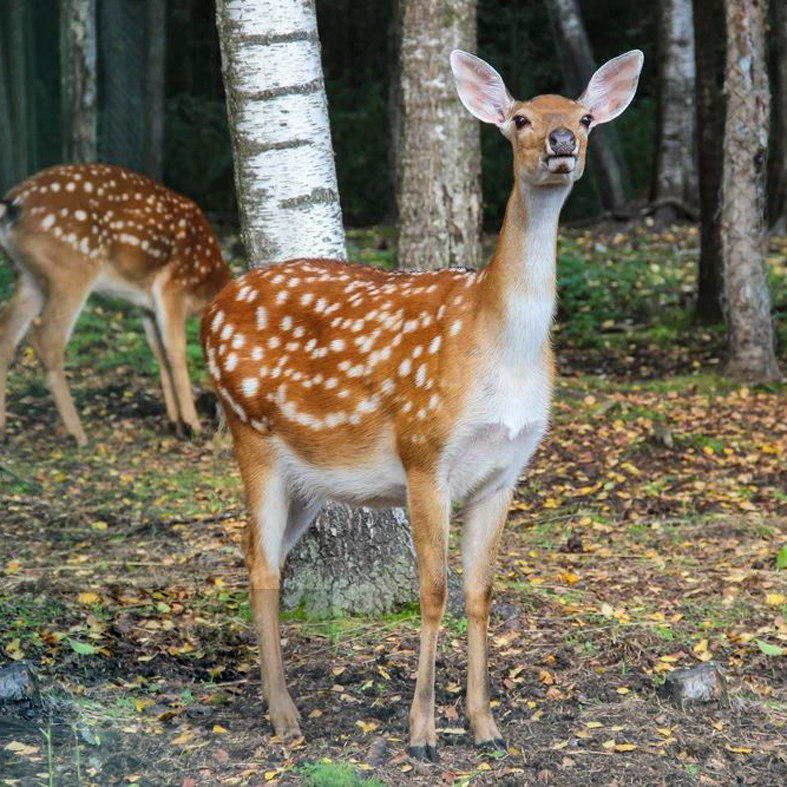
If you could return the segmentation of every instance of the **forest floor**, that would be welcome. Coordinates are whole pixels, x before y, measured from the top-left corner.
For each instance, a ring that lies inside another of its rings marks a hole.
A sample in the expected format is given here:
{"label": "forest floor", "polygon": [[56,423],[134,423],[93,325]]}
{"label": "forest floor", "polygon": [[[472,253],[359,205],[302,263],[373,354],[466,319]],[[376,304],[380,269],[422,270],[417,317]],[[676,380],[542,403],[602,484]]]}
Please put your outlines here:
{"label": "forest floor", "polygon": [[[504,752],[475,751],[464,723],[465,620],[448,618],[439,645],[436,690],[440,762],[424,766],[404,754],[417,654],[418,611],[410,608],[388,617],[311,620],[289,615],[283,627],[288,683],[303,717],[304,740],[288,746],[272,737],[258,685],[257,652],[239,543],[245,520],[240,484],[227,437],[212,430],[187,441],[168,433],[154,372],[136,316],[119,303],[90,301],[69,350],[71,385],[91,443],[79,450],[64,436],[30,350],[22,351],[10,380],[8,441],[0,447],[0,667],[26,661],[38,674],[42,702],[0,704],[0,785],[178,785],[508,785],[601,786],[751,785],[773,787],[787,780],[787,387],[734,384],[715,374],[724,356],[720,329],[692,327],[690,313],[697,239],[691,227],[660,232],[641,227],[605,235],[572,232],[560,245],[561,307],[555,331],[560,370],[553,428],[520,483],[501,547],[490,636],[490,662],[495,711],[508,745]],[[720,665],[728,691],[717,701],[681,709],[663,696],[662,685],[670,671],[707,662]],[[771,259],[783,370],[787,368],[787,239],[772,240]],[[352,234],[358,256],[383,260],[391,255],[385,231]],[[8,269],[0,265],[0,302],[11,289]],[[202,375],[191,325],[194,380]]]}

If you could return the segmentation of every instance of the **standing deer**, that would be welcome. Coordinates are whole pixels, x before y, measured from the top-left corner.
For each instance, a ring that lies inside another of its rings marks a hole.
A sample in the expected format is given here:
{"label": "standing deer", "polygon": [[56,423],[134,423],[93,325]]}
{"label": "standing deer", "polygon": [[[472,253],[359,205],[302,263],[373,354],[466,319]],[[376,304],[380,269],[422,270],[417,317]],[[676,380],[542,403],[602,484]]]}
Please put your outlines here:
{"label": "standing deer", "polygon": [[594,74],[584,94],[577,101],[548,94],[526,102],[514,101],[496,70],[473,55],[454,50],[450,61],[462,103],[478,119],[497,125],[513,146],[515,179],[494,258],[483,271],[449,270],[397,274],[322,258],[296,260],[253,271],[227,286],[204,314],[201,337],[208,367],[228,420],[251,514],[246,553],[260,652],[263,691],[277,736],[299,737],[299,715],[286,687],[280,649],[278,610],[280,577],[287,553],[311,524],[324,500],[329,498],[358,505],[408,505],[419,569],[422,622],[417,680],[410,716],[410,755],[435,760],[434,669],[438,630],[446,602],[447,538],[453,501],[466,501],[462,554],[468,637],[467,712],[477,746],[502,746],[501,735],[490,710],[486,642],[496,551],[516,481],[547,429],[554,368],[549,335],[555,304],[556,236],[561,207],[584,167],[590,129],[621,114],[633,98],[644,57],[636,50],[612,59]]}
{"label": "standing deer", "polygon": [[0,204],[0,245],[15,267],[18,275],[15,293],[0,316],[0,436],[4,433],[6,419],[5,404],[8,371],[17,345],[34,322],[33,343],[45,371],[45,382],[53,396],[67,431],[83,446],[87,439],[67,386],[64,371],[65,349],[78,317],[91,292],[111,294],[141,308],[146,336],[159,365],[168,419],[200,431],[186,364],[185,317],[201,312],[231,277],[209,223],[195,203],[142,175],[117,166],[88,164],[58,166],[46,169],[12,188]]}

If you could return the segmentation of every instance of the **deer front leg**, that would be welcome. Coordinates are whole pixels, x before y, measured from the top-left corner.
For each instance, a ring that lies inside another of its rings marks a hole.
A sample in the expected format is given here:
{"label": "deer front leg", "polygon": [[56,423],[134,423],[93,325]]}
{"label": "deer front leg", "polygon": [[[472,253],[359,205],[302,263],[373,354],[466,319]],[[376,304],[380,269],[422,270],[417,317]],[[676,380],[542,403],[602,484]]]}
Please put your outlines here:
{"label": "deer front leg", "polygon": [[410,744],[407,752],[416,759],[436,761],[437,757],[434,709],[435,656],[440,623],[444,612],[447,594],[447,539],[450,505],[447,493],[439,488],[432,473],[416,472],[408,476],[408,491],[411,522],[419,572],[421,619],[420,651],[415,692],[410,714]]}
{"label": "deer front leg", "polygon": [[490,709],[487,652],[487,632],[497,551],[499,542],[512,494],[511,489],[505,489],[476,504],[471,501],[466,510],[462,548],[464,589],[467,619],[468,649],[468,665],[466,703],[467,712],[476,745],[485,748],[504,748],[505,744]]}
{"label": "deer front leg", "polygon": [[[250,598],[258,639],[263,697],[268,700],[270,718],[276,735],[286,739],[300,738],[299,714],[287,689],[282,659],[279,626],[279,602],[281,571],[283,560],[283,541],[286,530],[290,503],[286,483],[278,472],[264,439],[248,427],[231,421],[236,445],[243,445],[245,449],[236,451],[246,491],[250,515],[249,529],[246,541],[246,561],[250,578]],[[247,433],[241,441],[237,434],[239,430]]]}

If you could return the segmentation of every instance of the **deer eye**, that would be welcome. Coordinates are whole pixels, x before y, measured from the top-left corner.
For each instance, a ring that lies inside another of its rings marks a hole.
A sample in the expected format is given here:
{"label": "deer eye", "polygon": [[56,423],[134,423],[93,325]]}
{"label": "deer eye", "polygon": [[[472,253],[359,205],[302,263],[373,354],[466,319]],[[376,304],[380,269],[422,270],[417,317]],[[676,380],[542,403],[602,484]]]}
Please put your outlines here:
{"label": "deer eye", "polygon": [[525,117],[521,115],[516,115],[513,119],[515,125],[517,129],[521,129],[525,127],[530,125],[530,121]]}
{"label": "deer eye", "polygon": [[592,116],[588,114],[588,115],[583,116],[580,121],[580,122],[585,128],[589,128],[593,120]]}

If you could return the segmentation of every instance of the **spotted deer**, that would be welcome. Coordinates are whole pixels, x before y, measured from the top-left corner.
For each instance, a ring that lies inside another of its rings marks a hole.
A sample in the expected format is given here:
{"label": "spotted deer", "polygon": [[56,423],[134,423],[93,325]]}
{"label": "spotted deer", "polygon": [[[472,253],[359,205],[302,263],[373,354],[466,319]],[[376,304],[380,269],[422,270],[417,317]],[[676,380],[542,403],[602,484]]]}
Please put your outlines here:
{"label": "spotted deer", "polygon": [[75,324],[91,291],[113,295],[141,308],[146,337],[158,362],[168,419],[200,431],[186,364],[185,317],[200,313],[231,277],[208,221],[195,203],[144,176],[118,166],[87,164],[55,166],[40,172],[12,188],[0,204],[0,246],[16,268],[17,280],[14,294],[0,316],[0,437],[4,432],[6,420],[5,403],[8,371],[17,345],[33,323],[33,345],[44,368],[46,384],[52,394],[67,431],[83,446],[87,439],[68,388],[64,372],[64,352]]}
{"label": "spotted deer", "polygon": [[574,182],[583,174],[589,131],[621,114],[633,98],[644,57],[640,51],[628,52],[600,67],[579,100],[544,94],[526,102],[514,101],[494,68],[469,53],[453,51],[451,63],[460,98],[474,117],[497,126],[511,143],[514,157],[514,183],[494,257],[481,272],[450,269],[417,273],[391,272],[324,259],[299,259],[254,270],[227,286],[204,314],[201,337],[207,363],[230,428],[250,510],[246,556],[259,644],[263,691],[277,736],[300,736],[299,715],[285,684],[278,629],[279,584],[285,558],[327,499],[373,506],[408,505],[420,576],[421,639],[408,751],[417,758],[435,760],[434,669],[438,631],[446,601],[447,537],[453,502],[465,501],[462,556],[468,639],[466,708],[476,745],[498,747],[503,742],[490,708],[486,642],[496,552],[516,481],[547,429],[554,368],[549,336],[556,298],[556,242],[559,214]]}

